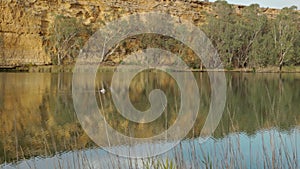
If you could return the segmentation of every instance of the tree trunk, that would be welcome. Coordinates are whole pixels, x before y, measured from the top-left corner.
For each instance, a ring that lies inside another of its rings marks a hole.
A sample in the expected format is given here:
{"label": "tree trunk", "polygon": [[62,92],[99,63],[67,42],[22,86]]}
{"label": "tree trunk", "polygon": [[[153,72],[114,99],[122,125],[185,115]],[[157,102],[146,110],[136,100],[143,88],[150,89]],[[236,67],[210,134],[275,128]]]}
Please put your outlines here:
{"label": "tree trunk", "polygon": [[279,66],[279,70],[281,73],[282,69],[282,64],[280,64]]}
{"label": "tree trunk", "polygon": [[61,57],[59,53],[57,56],[57,64],[60,65],[61,65]]}

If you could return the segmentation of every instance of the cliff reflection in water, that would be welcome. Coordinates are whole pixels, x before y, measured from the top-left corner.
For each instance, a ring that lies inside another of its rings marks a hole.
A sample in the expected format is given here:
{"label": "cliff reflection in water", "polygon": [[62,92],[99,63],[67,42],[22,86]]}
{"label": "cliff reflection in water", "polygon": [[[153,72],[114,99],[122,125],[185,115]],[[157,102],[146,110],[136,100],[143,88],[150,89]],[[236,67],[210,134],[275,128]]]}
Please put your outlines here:
{"label": "cliff reflection in water", "polygon": [[[72,74],[65,73],[55,74],[39,73],[35,74],[21,73],[0,73],[0,80],[1,93],[0,98],[0,137],[0,163],[13,161],[34,156],[50,156],[57,152],[86,148],[95,146],[82,129],[77,119],[72,101]],[[299,125],[300,114],[299,110],[300,94],[300,74],[259,74],[237,73],[227,73],[227,102],[221,122],[214,134],[214,138],[222,138],[233,132],[244,132],[250,136],[259,130],[274,128],[281,130],[289,130]],[[157,71],[139,73],[133,80],[130,87],[130,98],[134,106],[141,111],[147,110],[150,106],[148,96],[151,90],[159,88],[165,92],[168,102],[166,109],[158,119],[148,124],[141,124],[130,122],[118,113],[113,103],[109,88],[113,72],[99,73],[96,79],[96,87],[95,92],[99,105],[103,105],[103,114],[110,125],[115,129],[125,135],[142,138],[154,136],[164,131],[172,125],[176,119],[180,104],[180,91],[175,81],[168,74]],[[209,79],[206,73],[194,73],[199,87],[201,98],[199,113],[194,126],[186,138],[193,138],[199,135],[209,109],[210,95]],[[106,93],[102,94],[97,91],[102,87],[106,88]],[[120,84],[120,88],[117,92],[123,92]],[[82,86],[87,82],[82,81]]]}

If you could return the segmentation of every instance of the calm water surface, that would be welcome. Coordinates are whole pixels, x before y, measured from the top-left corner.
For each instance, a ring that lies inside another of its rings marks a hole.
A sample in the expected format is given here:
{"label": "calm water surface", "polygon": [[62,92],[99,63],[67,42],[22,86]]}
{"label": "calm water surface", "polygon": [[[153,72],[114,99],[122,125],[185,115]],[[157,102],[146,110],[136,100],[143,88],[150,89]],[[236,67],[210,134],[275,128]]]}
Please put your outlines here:
{"label": "calm water surface", "polygon": [[[232,166],[239,168],[273,168],[277,166],[292,168],[298,168],[300,163],[300,140],[299,136],[300,116],[300,74],[280,74],[227,73],[227,100],[223,116],[213,136],[204,143],[199,145],[199,136],[209,109],[210,99],[210,83],[206,73],[193,73],[198,84],[201,97],[199,113],[193,128],[180,145],[168,152],[156,158],[162,160],[169,159],[173,160],[180,159],[182,168],[199,168],[203,167],[224,168]],[[77,119],[72,100],[72,74],[64,73],[57,74],[37,73],[0,73],[0,126],[0,166],[6,168],[16,167],[23,168],[43,168],[46,164],[51,168],[86,168],[83,166],[90,166],[90,168],[114,168],[120,166],[127,168],[141,168],[146,164],[142,159],[130,160],[109,154],[95,145],[93,141],[86,135]],[[141,138],[154,136],[164,131],[175,122],[180,105],[180,91],[175,81],[168,74],[157,71],[139,73],[133,80],[130,86],[130,97],[132,104],[138,109],[145,112],[149,107],[148,94],[154,89],[158,88],[164,91],[168,100],[167,107],[161,116],[153,122],[145,124],[132,123],[119,114],[114,105],[109,88],[113,72],[98,73],[95,81],[96,85],[95,93],[99,104],[103,106],[103,113],[109,125],[125,135]],[[99,92],[100,87],[106,89],[105,95]],[[130,146],[121,143],[114,148]],[[161,146],[168,143],[158,143],[152,143]],[[120,89],[116,92],[122,92],[120,80]],[[132,146],[148,146],[144,145],[129,145]]]}

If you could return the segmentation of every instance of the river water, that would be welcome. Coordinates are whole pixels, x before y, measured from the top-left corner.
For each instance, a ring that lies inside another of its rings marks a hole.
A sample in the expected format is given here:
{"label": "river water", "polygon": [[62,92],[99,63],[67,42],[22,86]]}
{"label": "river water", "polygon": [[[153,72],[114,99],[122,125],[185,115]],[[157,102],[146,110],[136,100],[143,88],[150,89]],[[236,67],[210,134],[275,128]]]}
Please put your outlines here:
{"label": "river water", "polygon": [[[141,168],[159,163],[176,163],[178,168],[298,168],[300,164],[300,127],[300,74],[244,73],[226,73],[227,85],[227,98],[222,119],[211,137],[209,137],[203,144],[199,136],[209,110],[211,95],[210,83],[207,73],[195,72],[194,76],[199,87],[200,99],[200,106],[197,118],[193,127],[184,139],[174,148],[167,152],[152,159],[128,159],[110,154],[99,147],[84,131],[78,119],[74,108],[72,96],[72,73],[53,74],[49,73],[0,73],[0,163],[2,168],[43,168],[47,166],[51,168]],[[130,84],[130,100],[135,108],[142,111],[149,109],[150,105],[147,97],[151,91],[158,88],[164,92],[168,101],[165,110],[159,118],[148,124],[141,124],[129,121],[118,113],[113,101],[110,88],[113,72],[98,73],[95,81],[96,87],[94,93],[107,123],[117,131],[127,136],[138,138],[148,138],[156,135],[168,129],[176,120],[180,106],[180,92],[194,92],[192,91],[180,91],[174,79],[166,73],[153,71],[139,73]],[[137,145],[128,145],[120,141],[119,145],[113,145],[115,149],[123,149],[129,146],[147,147],[147,144]],[[163,147],[173,142],[159,142],[148,143]],[[98,92],[103,88],[105,89],[105,93]],[[121,88],[118,92],[122,92]]]}

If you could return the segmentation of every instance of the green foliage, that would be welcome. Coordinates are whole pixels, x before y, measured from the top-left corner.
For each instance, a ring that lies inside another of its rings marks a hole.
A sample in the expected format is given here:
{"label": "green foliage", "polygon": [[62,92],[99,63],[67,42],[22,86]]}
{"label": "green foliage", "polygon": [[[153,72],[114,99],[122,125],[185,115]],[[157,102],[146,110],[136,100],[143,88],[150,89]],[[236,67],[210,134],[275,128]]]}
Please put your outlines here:
{"label": "green foliage", "polygon": [[48,46],[47,50],[50,54],[52,59],[52,63],[60,65],[64,62],[73,62],[78,54],[80,49],[81,49],[87,39],[91,34],[92,32],[90,28],[83,25],[80,21],[75,18],[65,17],[67,16],[58,15],[55,19],[53,25],[50,29],[51,34],[48,40]]}
{"label": "green foliage", "polygon": [[203,29],[218,50],[221,57],[226,67],[233,68],[243,68],[248,67],[252,68],[256,67],[277,66],[281,69],[282,65],[292,65],[300,63],[299,55],[300,45],[299,24],[300,26],[299,17],[299,13],[296,9],[296,7],[284,8],[276,18],[268,18],[262,9],[256,4],[251,5],[242,9],[239,14],[233,7],[225,1],[216,1],[213,6],[213,12],[206,17],[208,17],[207,24],[203,26]]}
{"label": "green foliage", "polygon": [[0,47],[1,45],[1,48],[4,43],[3,38],[4,37],[0,36]]}
{"label": "green foliage", "polygon": [[291,60],[291,62],[295,64],[296,65],[300,65],[300,46],[299,48],[300,44],[300,33],[299,30],[295,36],[294,47],[294,56]]}
{"label": "green foliage", "polygon": [[4,49],[3,51],[4,45],[4,41],[2,36],[0,36],[0,62],[2,62],[3,64],[4,60]]}
{"label": "green foliage", "polygon": [[[224,61],[228,62],[232,62],[233,56],[233,52],[231,46],[232,46],[231,42],[235,42],[233,41],[228,41],[225,39],[230,39],[232,38],[230,33],[231,29],[233,29],[234,20],[230,19],[231,18],[232,18],[231,14],[233,13],[233,9],[231,7],[227,2],[223,1],[218,1],[214,3],[213,7],[214,11],[212,14],[208,14],[208,24],[203,27],[204,30],[208,36],[213,42],[213,43],[218,50],[223,60]],[[230,65],[225,65],[228,66]]]}
{"label": "green foliage", "polygon": [[147,159],[145,163],[145,160],[143,163],[143,167],[146,169],[176,169],[176,163],[171,160],[168,159],[168,157],[165,161],[161,160],[159,160]]}
{"label": "green foliage", "polygon": [[[277,66],[281,69],[283,65],[291,66],[300,64],[300,29],[299,12],[296,7],[285,8],[281,10],[279,14],[273,18],[266,15],[264,10],[257,3],[243,8],[237,11],[235,6],[229,4],[225,1],[219,0],[213,3],[213,11],[207,14],[207,23],[202,26],[202,28],[217,49],[225,67],[229,69],[240,68],[255,68],[271,66]],[[51,56],[54,64],[72,63],[75,59],[84,43],[92,33],[91,28],[85,26],[77,19],[59,15],[55,19],[54,23],[50,30],[50,36],[47,40],[47,50]],[[176,40],[171,38],[158,35],[148,34],[144,34],[123,41],[105,54],[103,62],[109,62],[107,61],[118,63],[122,61],[126,55],[140,49],[145,49],[151,47],[164,49],[176,53],[190,66],[194,68],[203,68],[202,63],[191,50]]]}
{"label": "green foliage", "polygon": [[5,65],[6,63],[5,50],[4,47],[5,49],[4,34],[0,34],[0,64],[1,64]]}
{"label": "green foliage", "polygon": [[285,64],[290,65],[295,63],[290,62],[294,59],[294,60],[298,60],[295,56],[294,50],[298,50],[299,46],[296,46],[297,36],[299,36],[299,14],[296,10],[297,8],[293,6],[294,7],[288,8],[284,8],[276,18],[273,23],[273,33],[272,33],[274,41],[274,46],[275,54],[277,55],[278,65],[281,68]]}

